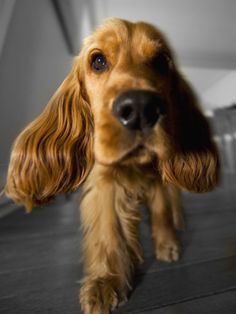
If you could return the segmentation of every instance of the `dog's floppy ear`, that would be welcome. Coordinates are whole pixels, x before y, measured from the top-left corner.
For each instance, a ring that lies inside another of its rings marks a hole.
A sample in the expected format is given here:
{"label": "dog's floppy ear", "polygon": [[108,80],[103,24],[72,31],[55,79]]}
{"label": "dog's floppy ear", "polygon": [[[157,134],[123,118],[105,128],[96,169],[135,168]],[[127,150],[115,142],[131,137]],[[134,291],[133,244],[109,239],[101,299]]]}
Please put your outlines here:
{"label": "dog's floppy ear", "polygon": [[78,58],[74,64],[72,70],[56,92],[41,115],[26,127],[17,138],[14,144],[9,165],[7,180],[5,191],[8,196],[18,203],[22,204],[29,210],[35,205],[45,203],[55,195],[58,194],[75,190],[86,178],[93,164],[93,153],[92,149],[93,129],[93,119],[90,107],[84,98],[81,84],[79,79],[80,63]]}
{"label": "dog's floppy ear", "polygon": [[216,147],[213,141],[210,127],[206,118],[200,111],[196,97],[191,87],[176,69],[173,79],[172,86],[171,106],[169,131],[171,135],[173,148],[170,158],[164,160],[160,162],[160,168],[164,181],[168,182],[185,189],[189,191],[198,192],[205,192],[214,188],[218,181],[219,177],[219,159]]}

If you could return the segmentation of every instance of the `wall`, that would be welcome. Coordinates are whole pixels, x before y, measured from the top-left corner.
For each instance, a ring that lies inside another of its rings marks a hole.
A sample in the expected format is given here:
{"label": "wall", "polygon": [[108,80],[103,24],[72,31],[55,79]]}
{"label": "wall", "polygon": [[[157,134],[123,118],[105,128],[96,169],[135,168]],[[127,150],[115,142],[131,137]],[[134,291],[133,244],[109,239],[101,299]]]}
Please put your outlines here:
{"label": "wall", "polygon": [[192,84],[196,91],[198,95],[202,105],[205,110],[212,110],[218,107],[223,107],[231,105],[232,103],[236,103],[236,71],[227,69],[198,68],[188,67],[183,67],[182,71]]}
{"label": "wall", "polygon": [[51,0],[21,0],[16,1],[0,61],[0,135],[0,188],[3,181],[3,175],[8,163],[10,148],[14,139],[21,129],[30,121],[40,113],[57,87],[66,75],[70,68],[72,58],[68,50]]}
{"label": "wall", "polygon": [[236,71],[234,70],[235,71],[230,71],[223,77],[214,84],[204,93],[203,98],[205,103],[209,108],[222,107],[232,105],[233,103],[236,104]]}

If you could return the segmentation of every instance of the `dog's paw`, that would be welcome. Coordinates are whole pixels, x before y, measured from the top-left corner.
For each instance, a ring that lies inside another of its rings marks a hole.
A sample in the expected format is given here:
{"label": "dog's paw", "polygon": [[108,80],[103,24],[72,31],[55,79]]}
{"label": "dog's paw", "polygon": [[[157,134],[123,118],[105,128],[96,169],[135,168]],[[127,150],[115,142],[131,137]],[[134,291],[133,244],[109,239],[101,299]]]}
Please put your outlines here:
{"label": "dog's paw", "polygon": [[99,278],[97,279],[87,279],[82,286],[80,292],[80,301],[82,310],[84,314],[108,314],[117,307],[122,304],[128,300],[125,293],[118,290],[115,283],[112,279],[108,278]]}
{"label": "dog's paw", "polygon": [[161,260],[167,262],[178,261],[180,257],[181,249],[181,247],[177,239],[173,239],[169,238],[171,239],[166,239],[156,244],[156,256],[158,260]]}

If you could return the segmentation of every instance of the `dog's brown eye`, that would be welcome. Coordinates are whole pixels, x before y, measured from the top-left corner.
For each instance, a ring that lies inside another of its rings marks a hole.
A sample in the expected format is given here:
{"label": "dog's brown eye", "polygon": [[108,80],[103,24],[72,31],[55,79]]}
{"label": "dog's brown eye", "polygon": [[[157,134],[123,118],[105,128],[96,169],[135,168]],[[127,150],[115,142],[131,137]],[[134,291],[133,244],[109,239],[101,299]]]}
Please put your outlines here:
{"label": "dog's brown eye", "polygon": [[164,53],[159,53],[153,58],[152,63],[152,64],[157,71],[161,74],[163,74],[163,75],[168,73],[170,66],[169,61],[169,57]]}
{"label": "dog's brown eye", "polygon": [[92,57],[92,61],[91,64],[92,68],[94,71],[99,73],[105,71],[107,68],[107,62],[106,58],[103,54],[99,53],[97,54],[96,54]]}

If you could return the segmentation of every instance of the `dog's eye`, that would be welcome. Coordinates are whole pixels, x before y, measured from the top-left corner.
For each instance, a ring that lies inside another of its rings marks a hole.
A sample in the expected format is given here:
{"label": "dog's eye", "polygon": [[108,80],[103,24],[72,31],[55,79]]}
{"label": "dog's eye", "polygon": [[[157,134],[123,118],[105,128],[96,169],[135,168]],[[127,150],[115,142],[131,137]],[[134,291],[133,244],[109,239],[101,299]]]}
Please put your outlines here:
{"label": "dog's eye", "polygon": [[107,68],[107,62],[106,58],[103,54],[99,53],[96,54],[92,56],[91,66],[94,71],[99,73],[105,71]]}
{"label": "dog's eye", "polygon": [[161,74],[167,74],[170,68],[170,58],[164,53],[158,53],[152,60],[152,66]]}

